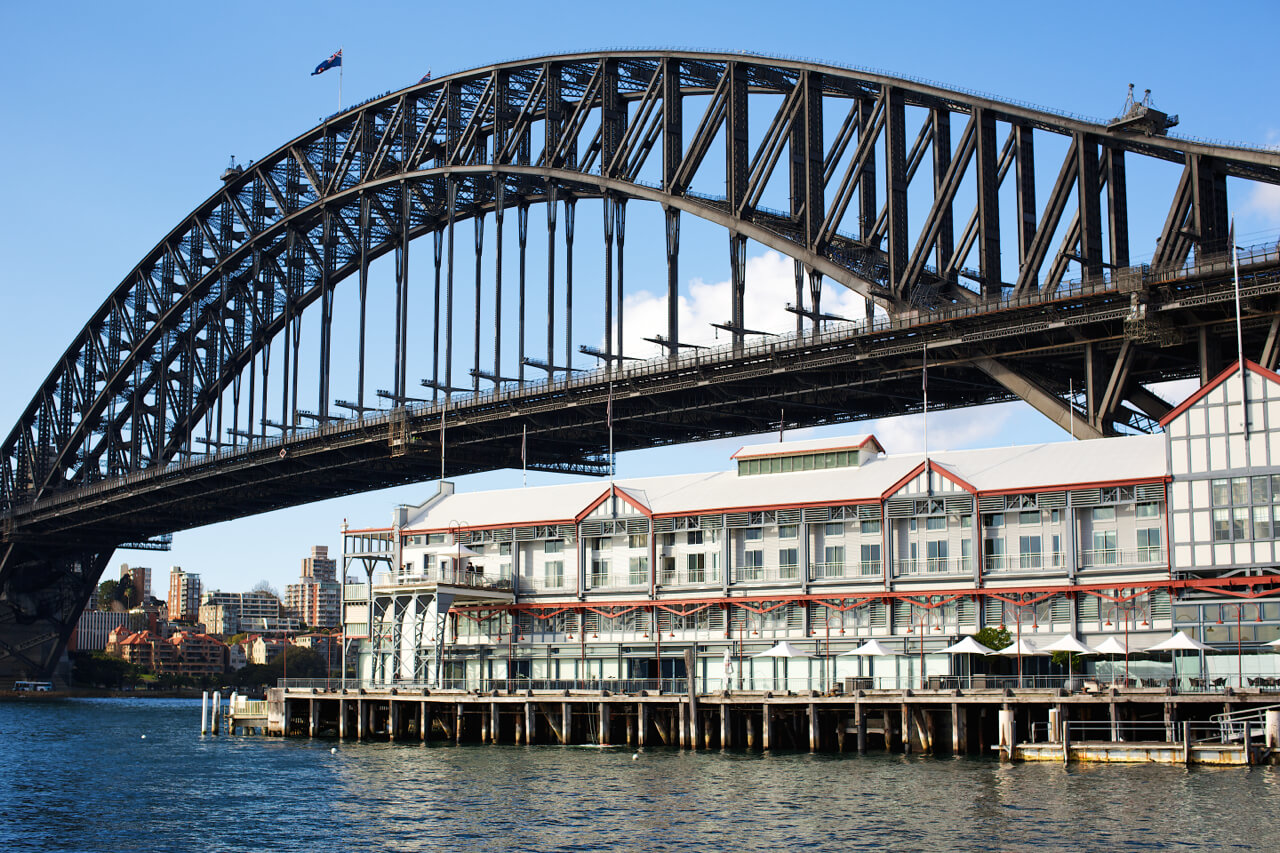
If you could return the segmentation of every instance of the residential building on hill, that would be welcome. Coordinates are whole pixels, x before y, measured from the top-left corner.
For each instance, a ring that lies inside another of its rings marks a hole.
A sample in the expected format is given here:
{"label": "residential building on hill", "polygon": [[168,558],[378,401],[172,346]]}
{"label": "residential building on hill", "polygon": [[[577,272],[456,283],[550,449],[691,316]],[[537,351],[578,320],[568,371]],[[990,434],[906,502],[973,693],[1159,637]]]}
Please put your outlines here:
{"label": "residential building on hill", "polygon": [[302,559],[301,579],[298,583],[286,585],[285,611],[307,625],[318,628],[332,628],[340,625],[339,606],[342,588],[336,581],[336,560],[328,557],[328,546],[313,546],[309,557]]}
{"label": "residential building on hill", "polygon": [[173,621],[188,623],[193,623],[198,620],[202,586],[199,574],[183,571],[179,566],[171,567],[170,576],[168,606],[169,618]]}

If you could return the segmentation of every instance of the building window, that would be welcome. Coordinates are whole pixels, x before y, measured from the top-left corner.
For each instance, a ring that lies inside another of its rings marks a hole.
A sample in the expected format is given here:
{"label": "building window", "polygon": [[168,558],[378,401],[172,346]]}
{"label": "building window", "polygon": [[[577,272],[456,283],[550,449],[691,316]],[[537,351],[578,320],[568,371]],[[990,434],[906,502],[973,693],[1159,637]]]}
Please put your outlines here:
{"label": "building window", "polygon": [[987,514],[983,516],[983,526],[989,528],[1004,526],[1004,514],[1000,513],[994,514]]}
{"label": "building window", "polygon": [[881,533],[881,520],[864,520],[860,522],[860,533],[864,535],[877,534]]}
{"label": "building window", "polygon": [[926,542],[926,571],[932,573],[943,573],[949,570],[948,564],[949,550],[947,540],[933,540]]}
{"label": "building window", "polygon": [[967,530],[972,528],[973,515],[969,514],[964,514],[959,517],[959,525],[961,529]]}
{"label": "building window", "polygon": [[751,550],[744,553],[743,572],[742,570],[741,579],[754,580],[759,580],[763,575],[763,551],[757,550]]}
{"label": "building window", "polygon": [[778,525],[778,538],[782,540],[798,539],[798,525],[792,524],[788,525]]}
{"label": "building window", "polygon": [[512,552],[512,543],[508,542],[499,543],[499,555],[504,556],[510,556]]}
{"label": "building window", "polygon": [[1061,546],[1061,536],[1058,534],[1054,534],[1051,539],[1052,549],[1052,562],[1053,566],[1057,567],[1062,565],[1063,558]]}
{"label": "building window", "polygon": [[786,579],[795,579],[798,575],[798,549],[794,548],[779,549],[778,558],[780,577]]}
{"label": "building window", "polygon": [[648,556],[631,556],[629,562],[629,583],[633,585],[638,585],[647,583],[648,579]]}
{"label": "building window", "polygon": [[1098,530],[1093,532],[1093,546],[1092,553],[1085,565],[1114,565],[1117,561],[1117,538],[1115,530]]}
{"label": "building window", "polygon": [[544,553],[550,554],[555,553],[562,553],[564,544],[563,540],[557,539],[552,539],[544,541]]}
{"label": "building window", "polygon": [[564,565],[563,561],[556,560],[546,562],[544,568],[545,585],[549,588],[561,588],[564,584]]}
{"label": "building window", "polygon": [[1037,511],[1025,511],[1019,513],[1019,523],[1025,525],[1039,524],[1041,521],[1041,514]]}
{"label": "building window", "polygon": [[705,579],[705,561],[706,555],[703,553],[686,554],[686,563],[689,583],[702,583]]}
{"label": "building window", "polygon": [[1019,560],[1021,569],[1037,569],[1042,567],[1041,536],[1021,536],[1019,543]]}
{"label": "building window", "polygon": [[762,528],[756,527],[744,528],[742,532],[743,541],[758,541],[762,540],[763,536]]}
{"label": "building window", "polygon": [[1138,561],[1145,563],[1158,562],[1161,558],[1162,535],[1160,528],[1137,529]]}
{"label": "building window", "polygon": [[610,561],[607,559],[597,557],[592,559],[591,566],[591,586],[603,586],[607,584],[609,579]]}
{"label": "building window", "polygon": [[648,534],[633,534],[628,536],[628,547],[634,549],[648,547]]}
{"label": "building window", "polygon": [[1115,521],[1115,507],[1111,506],[1093,507],[1091,517],[1094,522]]}
{"label": "building window", "polygon": [[689,530],[686,535],[686,541],[688,545],[699,545],[703,544],[703,535],[701,530]]}
{"label": "building window", "polygon": [[669,532],[660,534],[660,539],[659,543],[662,547],[667,548],[674,547],[675,543],[675,534]]}
{"label": "building window", "polygon": [[1140,503],[1135,506],[1135,516],[1140,519],[1149,518],[1158,518],[1160,514],[1160,504],[1155,502],[1150,502],[1146,503]]}
{"label": "building window", "polygon": [[1005,543],[1003,538],[993,538],[985,540],[984,546],[985,556],[985,571],[998,571],[1005,569],[1005,551],[1004,547]]}
{"label": "building window", "polygon": [[931,516],[926,519],[926,530],[935,531],[945,530],[947,526],[946,518],[942,516]]}
{"label": "building window", "polygon": [[860,547],[860,571],[862,575],[876,575],[880,573],[881,569],[881,546],[877,542],[876,544],[862,544]]}
{"label": "building window", "polygon": [[676,574],[675,563],[675,558],[672,556],[665,556],[660,558],[660,582],[663,584],[669,584],[674,583]]}
{"label": "building window", "polygon": [[836,521],[838,522],[829,522],[824,524],[824,537],[839,537],[844,535],[844,523]]}
{"label": "building window", "polygon": [[972,540],[969,538],[965,538],[960,541],[961,549],[961,569],[969,572],[972,568],[971,554],[972,546]]}

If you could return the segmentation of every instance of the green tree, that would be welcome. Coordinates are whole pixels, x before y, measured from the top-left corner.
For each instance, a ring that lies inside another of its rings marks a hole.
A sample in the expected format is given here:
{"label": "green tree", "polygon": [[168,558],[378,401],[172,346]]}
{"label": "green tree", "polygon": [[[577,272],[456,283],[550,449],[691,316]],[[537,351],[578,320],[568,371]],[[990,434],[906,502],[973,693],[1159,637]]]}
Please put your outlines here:
{"label": "green tree", "polygon": [[1013,641],[1011,633],[1004,627],[987,626],[978,631],[974,636],[975,641],[996,651],[1003,649],[1011,645]]}
{"label": "green tree", "polygon": [[111,609],[111,603],[116,597],[116,591],[119,583],[113,579],[104,580],[98,587],[96,600],[98,609],[106,611]]}

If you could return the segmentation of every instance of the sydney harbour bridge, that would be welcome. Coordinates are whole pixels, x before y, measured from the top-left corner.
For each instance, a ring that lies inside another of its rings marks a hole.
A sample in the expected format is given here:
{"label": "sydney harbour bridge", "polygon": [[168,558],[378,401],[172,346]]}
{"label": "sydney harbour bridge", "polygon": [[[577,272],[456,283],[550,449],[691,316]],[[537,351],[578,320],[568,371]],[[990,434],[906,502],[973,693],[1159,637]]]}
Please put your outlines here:
{"label": "sydney harbour bridge", "polygon": [[[922,409],[921,372],[927,362],[930,407],[960,407],[1021,398],[1080,439],[1151,429],[1170,406],[1146,387],[1160,380],[1209,377],[1236,356],[1237,303],[1246,355],[1273,369],[1280,354],[1280,259],[1274,242],[1239,253],[1239,300],[1233,285],[1228,184],[1246,193],[1280,181],[1280,152],[1169,136],[1165,115],[1138,104],[1120,121],[1100,122],[858,69],[732,53],[612,51],[502,63],[413,85],[338,113],[254,163],[227,170],[222,183],[105,294],[35,393],[0,449],[0,675],[50,672],[114,549],[156,543],[174,531],[369,489],[505,467],[606,474],[611,440],[618,451],[764,430],[897,415]],[[680,309],[681,227],[694,220],[718,234],[729,283],[719,346],[707,348]],[[641,359],[626,350],[627,257],[666,260],[666,321],[641,330],[663,355]],[[751,327],[748,243],[794,261],[793,325],[784,330]],[[661,216],[660,238],[627,242],[627,212],[643,206]],[[574,245],[590,238],[603,262],[574,289]],[[834,317],[821,301],[832,285],[857,295],[861,315]],[[385,257],[393,293],[380,304],[371,295],[371,265]],[[435,274],[411,280],[410,251],[428,253]],[[369,310],[386,303],[393,335],[375,335]],[[1128,211],[1157,226],[1134,234]]]}

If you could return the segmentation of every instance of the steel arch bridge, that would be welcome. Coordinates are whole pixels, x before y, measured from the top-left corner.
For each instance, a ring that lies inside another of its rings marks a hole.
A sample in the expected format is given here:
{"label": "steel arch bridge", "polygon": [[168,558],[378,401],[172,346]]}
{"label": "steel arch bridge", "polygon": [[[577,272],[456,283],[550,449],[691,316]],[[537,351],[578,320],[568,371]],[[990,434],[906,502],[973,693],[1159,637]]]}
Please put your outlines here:
{"label": "steel arch bridge", "polygon": [[[227,170],[223,186],[166,235],[110,293],[56,363],[0,449],[0,671],[49,672],[114,548],[189,527],[376,487],[520,464],[596,474],[608,469],[607,407],[621,450],[787,425],[829,423],[919,410],[919,371],[927,353],[934,405],[955,407],[1020,397],[1082,438],[1147,428],[1168,408],[1143,383],[1212,372],[1234,318],[1228,258],[1228,182],[1280,184],[1280,152],[1167,137],[1162,114],[1134,111],[1129,121],[1106,124],[863,70],[731,53],[613,51],[502,63],[418,84],[342,111],[248,167]],[[660,207],[666,240],[640,249],[666,257],[667,314],[662,328],[643,329],[666,355],[642,363],[624,349],[624,247],[629,204]],[[680,312],[680,231],[689,216],[724,230],[731,284],[723,348],[696,347]],[[1244,341],[1256,359],[1274,366],[1280,340],[1280,259],[1273,245],[1243,257]],[[746,318],[748,241],[795,261],[794,330],[752,330]],[[366,375],[366,309],[373,261],[394,257],[394,328],[386,374]],[[598,205],[604,264],[588,295],[573,290],[573,252],[578,204]],[[359,308],[353,357],[335,361],[335,291],[352,278]],[[1131,235],[1127,173],[1150,171],[1137,204],[1165,211],[1157,233]],[[463,221],[474,222],[474,296],[460,297],[454,238]],[[531,208],[546,211],[546,271],[526,274]],[[866,313],[853,321],[823,312],[826,282],[858,294]],[[426,235],[436,276],[426,287],[410,286],[409,247]],[[429,298],[429,323],[415,327],[409,296]],[[503,266],[514,229],[518,273]],[[582,353],[599,360],[597,370],[574,369]],[[366,399],[366,386],[381,378],[388,388]],[[1130,245],[1152,259],[1134,266]],[[303,314],[316,328],[303,345]],[[489,216],[496,238],[483,245]]]}

